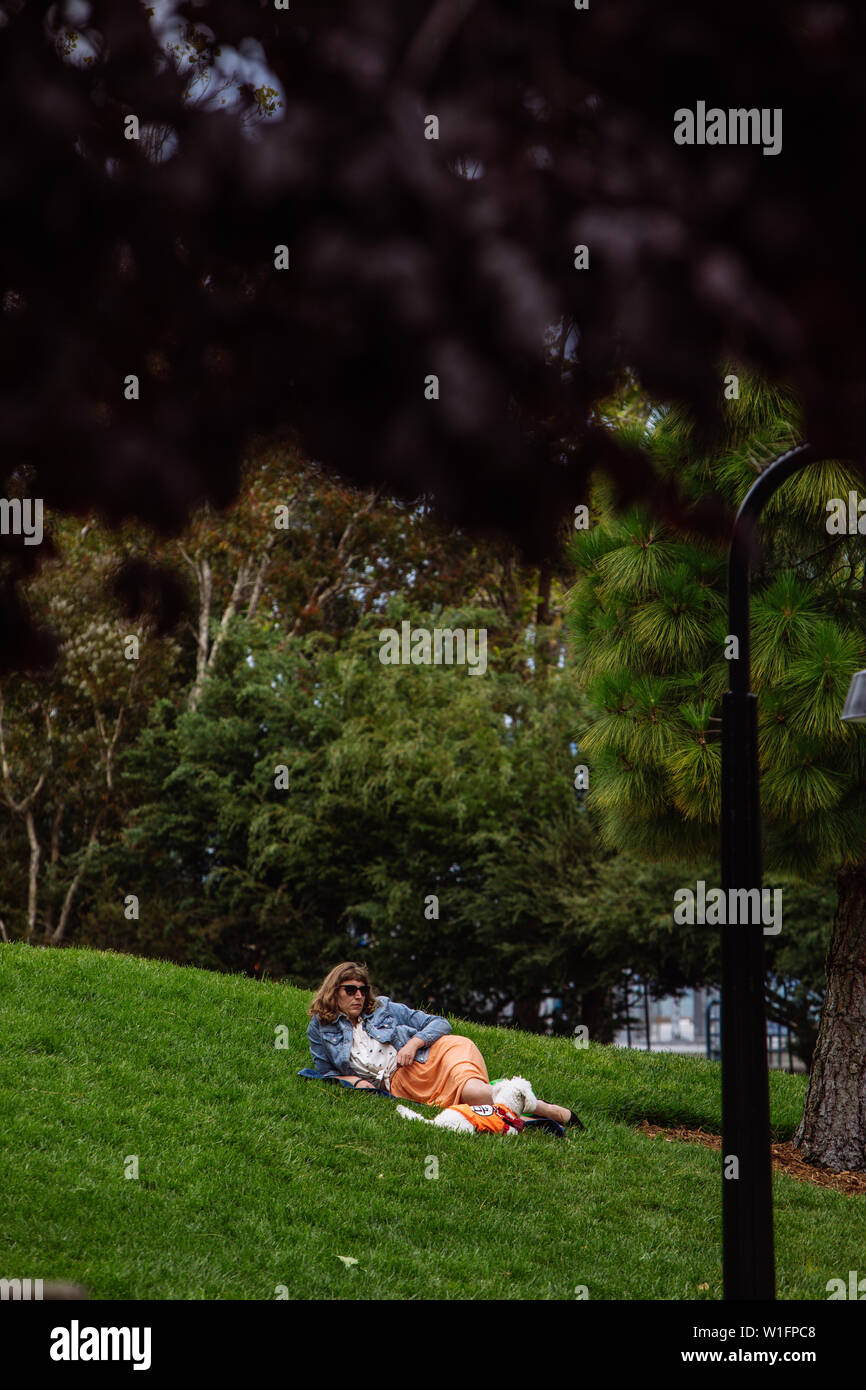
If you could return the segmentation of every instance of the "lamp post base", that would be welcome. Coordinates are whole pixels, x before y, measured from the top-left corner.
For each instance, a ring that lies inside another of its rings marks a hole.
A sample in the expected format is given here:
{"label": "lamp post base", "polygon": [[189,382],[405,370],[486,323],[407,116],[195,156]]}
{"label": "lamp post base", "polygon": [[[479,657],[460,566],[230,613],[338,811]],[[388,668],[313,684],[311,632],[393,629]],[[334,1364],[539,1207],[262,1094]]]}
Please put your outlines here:
{"label": "lamp post base", "polygon": [[[771,1300],[775,1298],[774,1245],[764,982],[763,926],[759,907],[756,921],[731,923],[730,918],[722,929],[722,987],[721,1036],[722,1054],[724,1299]],[[729,902],[731,889],[757,889],[760,904],[761,877],[756,695],[727,693],[722,699],[722,885]]]}

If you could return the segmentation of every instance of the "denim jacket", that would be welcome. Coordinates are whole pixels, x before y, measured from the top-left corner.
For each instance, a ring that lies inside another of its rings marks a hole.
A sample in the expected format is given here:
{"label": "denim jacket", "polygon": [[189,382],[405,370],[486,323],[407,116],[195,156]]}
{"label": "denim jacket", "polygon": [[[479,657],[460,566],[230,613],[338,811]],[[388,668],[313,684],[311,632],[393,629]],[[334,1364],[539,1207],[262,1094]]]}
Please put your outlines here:
{"label": "denim jacket", "polygon": [[[371,1037],[382,1043],[391,1043],[399,1051],[412,1037],[421,1036],[426,1040],[426,1045],[417,1051],[417,1060],[421,1063],[425,1062],[429,1053],[429,1045],[453,1030],[445,1018],[410,1009],[406,1006],[380,995],[373,1013],[362,1017],[363,1026]],[[350,1060],[353,1038],[353,1023],[341,1012],[333,1023],[325,1023],[315,1014],[308,1025],[307,1034],[316,1072],[323,1078],[352,1074]]]}

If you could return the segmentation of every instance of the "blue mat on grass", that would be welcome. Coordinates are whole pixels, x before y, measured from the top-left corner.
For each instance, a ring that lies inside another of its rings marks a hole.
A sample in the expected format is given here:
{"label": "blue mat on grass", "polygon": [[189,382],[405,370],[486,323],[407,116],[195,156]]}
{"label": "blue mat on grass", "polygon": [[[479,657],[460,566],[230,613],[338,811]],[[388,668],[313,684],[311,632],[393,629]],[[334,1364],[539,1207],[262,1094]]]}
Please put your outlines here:
{"label": "blue mat on grass", "polygon": [[393,1100],[400,1100],[400,1097],[394,1096],[387,1090],[369,1087],[355,1088],[353,1084],[338,1077],[324,1077],[311,1068],[300,1070],[297,1074],[305,1078],[337,1083],[346,1088],[356,1090],[357,1088],[359,1094],[381,1096]]}

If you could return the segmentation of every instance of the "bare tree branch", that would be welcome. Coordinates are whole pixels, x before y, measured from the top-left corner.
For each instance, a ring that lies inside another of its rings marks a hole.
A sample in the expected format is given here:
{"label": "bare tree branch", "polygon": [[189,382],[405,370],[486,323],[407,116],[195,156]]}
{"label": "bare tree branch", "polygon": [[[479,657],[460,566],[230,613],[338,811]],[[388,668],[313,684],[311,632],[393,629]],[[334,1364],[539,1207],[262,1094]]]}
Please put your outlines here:
{"label": "bare tree branch", "polygon": [[30,848],[30,858],[28,878],[28,899],[27,922],[25,933],[25,940],[32,940],[35,930],[36,921],[39,865],[41,857],[41,849],[36,832],[32,809],[28,806],[25,815],[25,820]]}
{"label": "bare tree branch", "polygon": [[64,937],[71,910],[72,904],[97,838],[98,833],[104,814],[104,809],[100,809],[95,819],[82,860],[68,888],[62,905],[61,912],[57,927],[50,938],[50,943],[56,945]]}
{"label": "bare tree branch", "polygon": [[[2,772],[4,791],[4,799],[8,807],[16,813],[22,814],[27,811],[44,784],[48,769],[43,770],[37,782],[29,794],[17,804],[12,795],[10,772],[7,759],[3,725],[4,706],[2,696],[2,691],[0,691],[0,765]],[[49,723],[48,732],[49,748],[51,741],[50,718],[44,710]]]}
{"label": "bare tree branch", "polygon": [[199,590],[199,621],[197,637],[196,678],[188,699],[188,709],[196,709],[207,669],[208,657],[209,629],[213,583],[210,565],[206,557],[196,563],[195,567]]}
{"label": "bare tree branch", "polygon": [[265,575],[270,559],[270,553],[277,539],[277,530],[272,530],[265,544],[261,557],[258,572],[255,580],[246,615],[247,620],[251,620],[255,613],[262,591]]}
{"label": "bare tree branch", "polygon": [[337,572],[333,580],[326,576],[316,584],[306,604],[295,619],[290,632],[290,636],[298,636],[303,628],[304,613],[314,606],[321,606],[342,591],[351,568],[358,558],[356,554],[348,554],[349,546],[355,538],[361,519],[373,509],[380,497],[380,488],[373,488],[366,494],[364,505],[352,515],[343,532],[335,553]]}

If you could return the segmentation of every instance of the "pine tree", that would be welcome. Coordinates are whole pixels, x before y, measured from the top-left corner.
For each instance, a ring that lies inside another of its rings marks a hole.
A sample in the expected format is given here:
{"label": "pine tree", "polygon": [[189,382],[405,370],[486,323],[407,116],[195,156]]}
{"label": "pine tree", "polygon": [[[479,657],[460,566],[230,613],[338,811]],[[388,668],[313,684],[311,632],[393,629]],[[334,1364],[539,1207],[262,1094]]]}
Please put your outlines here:
{"label": "pine tree", "polygon": [[[817,883],[829,871],[836,872],[838,897],[827,966],[827,987],[804,1115],[795,1139],[807,1158],[837,1168],[866,1169],[866,893],[866,744],[860,731],[839,722],[851,674],[866,663],[866,542],[862,536],[828,534],[828,503],[856,491],[860,481],[852,466],[831,459],[802,470],[781,486],[764,510],[761,525],[762,554],[752,581],[752,686],[758,696],[764,867],[787,882],[784,893],[795,894],[797,881]],[[717,856],[721,789],[721,697],[729,683],[724,651],[727,630],[726,548],[694,533],[675,533],[638,507],[617,515],[608,486],[599,485],[593,500],[594,526],[571,543],[580,577],[570,597],[569,622],[595,714],[579,739],[591,765],[591,796],[606,844],[644,857],[699,862]],[[703,452],[688,418],[676,408],[656,410],[648,423],[618,427],[646,448],[660,478],[678,471],[694,501],[737,507],[764,466],[798,441],[798,419],[793,399],[740,376],[740,399],[731,401],[726,447],[711,457]],[[778,944],[767,937],[771,961]]]}

